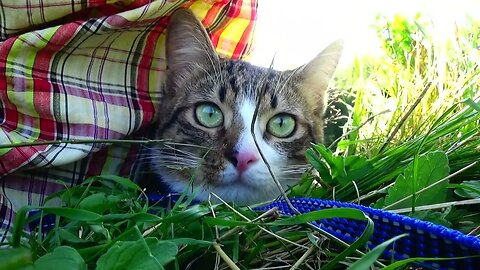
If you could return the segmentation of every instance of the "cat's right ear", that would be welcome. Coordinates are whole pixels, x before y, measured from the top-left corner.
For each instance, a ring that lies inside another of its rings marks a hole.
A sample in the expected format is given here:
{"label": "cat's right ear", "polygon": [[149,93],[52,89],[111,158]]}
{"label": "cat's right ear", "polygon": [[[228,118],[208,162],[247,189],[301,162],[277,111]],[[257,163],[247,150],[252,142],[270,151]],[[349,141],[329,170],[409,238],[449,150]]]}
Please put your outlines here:
{"label": "cat's right ear", "polygon": [[167,66],[170,71],[176,73],[188,72],[196,64],[203,66],[208,65],[215,65],[219,60],[214,48],[206,31],[201,23],[190,10],[184,9],[180,9],[172,14],[167,30],[166,43],[166,48]]}

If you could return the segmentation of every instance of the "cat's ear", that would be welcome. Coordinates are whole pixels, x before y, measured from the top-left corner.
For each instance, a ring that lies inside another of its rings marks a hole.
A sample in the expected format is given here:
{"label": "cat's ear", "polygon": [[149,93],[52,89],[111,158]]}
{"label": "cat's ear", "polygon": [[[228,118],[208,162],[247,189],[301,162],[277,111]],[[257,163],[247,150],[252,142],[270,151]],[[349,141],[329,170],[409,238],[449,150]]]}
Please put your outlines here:
{"label": "cat's ear", "polygon": [[169,69],[175,72],[187,71],[183,69],[193,66],[191,64],[197,64],[204,65],[213,64],[218,61],[218,57],[207,33],[205,29],[201,23],[190,10],[184,9],[180,9],[171,16],[167,31],[166,42],[166,49],[167,65]]}
{"label": "cat's ear", "polygon": [[309,63],[297,70],[297,74],[301,77],[301,84],[299,88],[300,93],[305,99],[310,107],[316,115],[323,114],[326,100],[326,93],[329,83],[333,76],[340,58],[343,48],[343,40],[337,40],[331,44],[320,53],[312,60]]}

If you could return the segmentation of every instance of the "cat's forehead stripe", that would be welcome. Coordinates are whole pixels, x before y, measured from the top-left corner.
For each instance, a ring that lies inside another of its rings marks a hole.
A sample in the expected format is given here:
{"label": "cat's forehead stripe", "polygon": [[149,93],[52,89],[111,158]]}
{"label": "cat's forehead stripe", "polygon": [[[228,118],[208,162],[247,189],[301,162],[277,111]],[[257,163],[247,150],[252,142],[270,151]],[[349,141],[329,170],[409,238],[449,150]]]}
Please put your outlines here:
{"label": "cat's forehead stripe", "polygon": [[220,102],[224,103],[223,102],[225,101],[226,92],[227,90],[225,86],[223,85],[221,85],[219,91],[219,98]]}
{"label": "cat's forehead stripe", "polygon": [[235,76],[234,74],[229,74],[230,76],[229,82],[232,90],[233,90],[234,93],[237,93],[237,86]]}
{"label": "cat's forehead stripe", "polygon": [[226,70],[229,78],[228,81],[232,90],[236,95],[237,91],[237,85],[236,76],[240,75],[239,74],[239,70],[235,70],[235,66],[238,69],[238,66],[241,65],[241,62],[232,61],[228,61],[226,65]]}
{"label": "cat's forehead stripe", "polygon": [[278,106],[278,100],[276,95],[274,94],[272,94],[270,102],[271,107],[274,109]]}

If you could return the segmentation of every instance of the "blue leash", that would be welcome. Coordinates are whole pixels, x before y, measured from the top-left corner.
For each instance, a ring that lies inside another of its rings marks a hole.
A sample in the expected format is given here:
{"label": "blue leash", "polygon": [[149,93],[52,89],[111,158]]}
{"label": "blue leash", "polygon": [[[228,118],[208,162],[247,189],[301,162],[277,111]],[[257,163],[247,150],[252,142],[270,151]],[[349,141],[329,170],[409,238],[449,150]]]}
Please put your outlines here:
{"label": "blue leash", "polygon": [[[301,213],[305,213],[317,210],[333,208],[352,208],[361,210],[374,221],[374,232],[368,242],[368,248],[372,249],[378,245],[398,235],[406,233],[409,235],[399,239],[383,253],[383,258],[399,260],[417,257],[440,258],[449,258],[475,256],[480,256],[480,238],[465,235],[458,231],[428,222],[382,210],[349,203],[308,198],[295,198],[290,201]],[[361,221],[342,218],[331,218],[315,221],[313,224],[349,244],[353,242],[362,235],[366,225],[366,221]],[[456,269],[469,270],[480,269],[480,257],[474,258],[456,259],[437,261],[428,261],[415,263],[427,269],[438,269],[445,270]],[[292,210],[284,200],[280,200],[256,209],[263,211],[276,207],[285,215],[295,215]],[[163,206],[170,204],[178,199],[178,195],[154,195],[149,197],[150,204],[154,203]],[[42,227],[45,232],[54,226],[54,216],[47,215],[43,217]],[[30,224],[31,230],[38,227],[40,221],[36,220]],[[29,215],[35,214],[39,211],[30,211]]]}
{"label": "blue leash", "polygon": [[[368,248],[372,249],[383,242],[406,232],[408,236],[399,239],[383,253],[383,258],[400,260],[417,257],[440,258],[450,258],[480,255],[480,238],[465,235],[458,231],[428,222],[382,210],[349,203],[308,198],[297,198],[291,199],[292,205],[302,213],[318,210],[333,208],[352,208],[361,210],[374,221],[374,232],[368,242]],[[350,244],[362,235],[366,225],[366,221],[361,221],[342,218],[324,219],[314,222],[314,225]],[[441,261],[427,261],[415,264],[422,265],[424,269],[451,269],[472,270],[480,268],[480,257],[474,258],[456,259]],[[264,211],[277,206],[284,215],[295,215],[284,200],[279,200],[261,208]]]}

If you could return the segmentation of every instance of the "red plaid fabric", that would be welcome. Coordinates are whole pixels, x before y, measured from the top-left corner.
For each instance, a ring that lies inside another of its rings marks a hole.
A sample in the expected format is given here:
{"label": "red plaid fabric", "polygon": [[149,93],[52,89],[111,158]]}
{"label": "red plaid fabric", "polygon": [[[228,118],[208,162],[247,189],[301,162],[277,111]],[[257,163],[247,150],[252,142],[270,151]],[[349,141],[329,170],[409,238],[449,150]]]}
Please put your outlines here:
{"label": "red plaid fabric", "polygon": [[180,7],[191,9],[206,27],[219,54],[232,58],[242,58],[248,54],[256,15],[256,0],[204,1],[183,0],[169,1],[156,1],[138,0],[122,1],[74,0],[28,1],[5,0],[0,2],[0,147],[0,243],[6,240],[16,211],[24,205],[42,205],[46,195],[81,182],[88,176],[103,174],[129,175],[136,158],[136,147],[127,145],[108,145],[100,143],[42,145],[11,147],[12,144],[55,140],[108,139],[119,139],[127,137],[142,137],[142,133],[157,116],[158,98],[165,74],[164,31],[168,23],[168,15]]}

